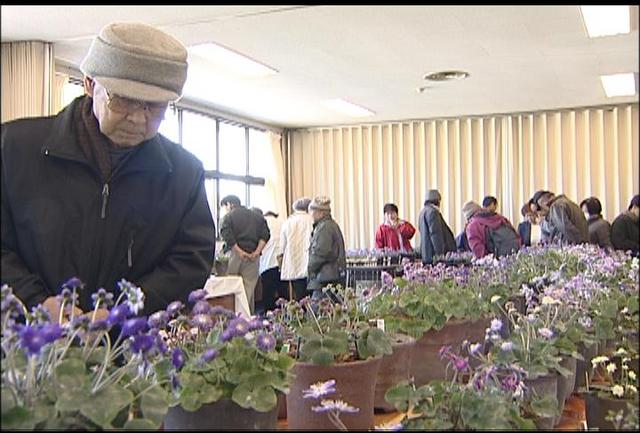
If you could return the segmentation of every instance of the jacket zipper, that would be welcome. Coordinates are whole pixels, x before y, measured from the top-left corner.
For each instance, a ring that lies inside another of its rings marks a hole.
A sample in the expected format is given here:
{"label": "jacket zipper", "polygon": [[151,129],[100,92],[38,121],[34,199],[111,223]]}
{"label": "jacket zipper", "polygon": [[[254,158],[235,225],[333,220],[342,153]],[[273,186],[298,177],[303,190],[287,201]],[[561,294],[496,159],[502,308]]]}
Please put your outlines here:
{"label": "jacket zipper", "polygon": [[109,194],[109,187],[108,183],[105,183],[102,190],[102,202],[101,219],[105,219],[106,215],[106,208],[108,200]]}
{"label": "jacket zipper", "polygon": [[133,235],[130,240],[128,248],[127,257],[128,267],[131,268],[132,268],[132,249],[134,241]]}

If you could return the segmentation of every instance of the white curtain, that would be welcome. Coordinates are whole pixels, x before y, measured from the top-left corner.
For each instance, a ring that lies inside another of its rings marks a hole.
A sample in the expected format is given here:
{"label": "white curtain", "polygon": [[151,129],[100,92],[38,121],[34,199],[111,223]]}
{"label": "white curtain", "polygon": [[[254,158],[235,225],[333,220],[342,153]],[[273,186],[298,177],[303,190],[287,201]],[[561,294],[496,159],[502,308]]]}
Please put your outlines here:
{"label": "white curtain", "polygon": [[265,188],[271,199],[273,206],[272,210],[284,218],[287,216],[287,206],[285,194],[285,186],[284,165],[281,147],[281,136],[282,135],[268,130],[267,135],[270,147],[270,161],[265,161],[265,166],[269,168],[265,175]]}
{"label": "white curtain", "polygon": [[[609,107],[472,118],[414,121],[342,127],[295,130],[290,133],[290,150],[289,202],[301,196],[328,195],[332,200],[333,216],[342,228],[348,248],[373,247],[376,227],[382,222],[382,209],[385,203],[392,202],[398,206],[401,217],[416,225],[427,189],[439,189],[443,198],[441,208],[444,217],[456,235],[463,229],[462,205],[470,199],[480,203],[485,195],[497,196],[500,211],[516,225],[521,221],[520,208],[539,189],[548,189],[558,194],[563,193],[578,203],[590,195],[598,196],[603,205],[603,215],[610,221],[627,206],[631,198],[639,189],[638,103]],[[414,245],[420,240],[417,233]]]}
{"label": "white curtain", "polygon": [[55,64],[52,44],[38,41],[16,42],[2,43],[2,70],[1,91],[2,95],[1,118],[2,122],[24,117],[46,116],[57,113],[60,107],[55,105],[61,103],[56,98]]}

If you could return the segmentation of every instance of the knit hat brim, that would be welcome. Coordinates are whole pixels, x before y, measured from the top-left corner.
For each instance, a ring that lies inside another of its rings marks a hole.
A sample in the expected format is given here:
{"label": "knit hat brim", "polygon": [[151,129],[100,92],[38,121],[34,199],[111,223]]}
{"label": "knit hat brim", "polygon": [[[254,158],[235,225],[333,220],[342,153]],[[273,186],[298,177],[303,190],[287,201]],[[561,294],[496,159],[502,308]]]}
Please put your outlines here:
{"label": "knit hat brim", "polygon": [[114,94],[132,99],[153,102],[167,102],[174,101],[180,98],[179,94],[163,88],[135,81],[125,79],[109,77],[99,77],[93,77],[93,79],[108,90],[110,94]]}
{"label": "knit hat brim", "polygon": [[321,210],[330,211],[331,209],[329,205],[324,205],[315,203],[311,203],[309,206],[309,209],[312,210]]}

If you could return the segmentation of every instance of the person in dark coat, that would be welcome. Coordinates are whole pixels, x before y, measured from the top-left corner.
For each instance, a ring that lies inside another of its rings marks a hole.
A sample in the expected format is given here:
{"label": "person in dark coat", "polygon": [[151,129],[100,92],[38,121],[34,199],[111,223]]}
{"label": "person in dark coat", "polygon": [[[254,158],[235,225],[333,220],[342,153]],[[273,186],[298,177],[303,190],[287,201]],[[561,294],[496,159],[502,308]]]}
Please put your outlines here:
{"label": "person in dark coat", "polygon": [[519,236],[507,218],[493,211],[480,207],[477,203],[470,201],[463,206],[462,210],[465,218],[469,221],[465,229],[470,248],[476,258],[482,258],[490,253],[490,246],[487,231],[496,229],[505,224],[513,234],[515,245],[512,251],[517,251],[521,245]]}
{"label": "person in dark coat", "polygon": [[[115,23],[106,26],[94,40],[80,68],[84,74],[85,95],[76,99],[56,116],[15,120],[2,125],[1,243],[2,283],[12,286],[17,296],[30,308],[41,303],[53,317],[58,317],[60,305],[56,297],[66,280],[78,277],[87,287],[79,293],[78,315],[93,309],[91,294],[101,287],[109,291],[118,291],[116,283],[123,278],[140,287],[144,295],[144,315],[162,309],[175,300],[187,301],[189,292],[203,287],[213,267],[215,230],[204,187],[203,164],[179,145],[157,133],[169,101],[179,99],[187,74],[187,51],[181,43],[169,35],[145,24]],[[107,310],[99,309],[96,319],[106,318]]]}
{"label": "person in dark coat", "polygon": [[635,195],[631,201],[627,211],[622,213],[613,221],[611,231],[611,240],[614,248],[620,250],[629,251],[636,256],[640,256],[640,195]]}
{"label": "person in dark coat", "polygon": [[432,264],[435,255],[443,255],[447,253],[456,251],[456,243],[452,231],[444,220],[440,212],[439,208],[441,201],[441,196],[438,190],[433,189],[428,191],[425,199],[424,206],[419,216],[419,227],[421,239],[421,258],[423,264]]}
{"label": "person in dark coat", "polygon": [[346,255],[344,239],[340,227],[331,216],[330,198],[322,196],[313,199],[308,208],[314,221],[309,250],[308,273],[308,283],[307,290],[312,292],[312,299],[320,299],[325,297],[321,290],[329,284],[346,286]]}
{"label": "person in dark coat", "polygon": [[553,192],[546,191],[537,198],[537,206],[539,210],[539,215],[544,218],[542,226],[543,232],[549,242],[564,244],[572,244],[587,243],[589,238],[587,221],[584,215],[576,203],[573,202],[564,195],[556,196]]}
{"label": "person in dark coat", "polygon": [[602,217],[602,206],[598,198],[594,197],[590,197],[580,202],[580,207],[587,219],[589,238],[589,242],[593,244],[598,245],[603,248],[609,249],[613,249],[611,241],[611,226],[609,222]]}

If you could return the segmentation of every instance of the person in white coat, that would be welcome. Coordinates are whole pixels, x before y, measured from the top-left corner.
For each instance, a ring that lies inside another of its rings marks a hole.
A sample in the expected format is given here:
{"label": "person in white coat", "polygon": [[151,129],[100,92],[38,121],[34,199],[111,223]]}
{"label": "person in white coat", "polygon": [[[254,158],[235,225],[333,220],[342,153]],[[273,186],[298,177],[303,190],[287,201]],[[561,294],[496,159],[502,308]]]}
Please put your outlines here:
{"label": "person in white coat", "polygon": [[262,284],[264,308],[266,311],[274,309],[276,299],[280,297],[287,297],[287,291],[285,286],[281,279],[281,274],[277,258],[279,251],[280,235],[282,223],[277,214],[271,211],[267,211],[264,216],[268,226],[271,236],[264,248],[260,257],[259,271]]}
{"label": "person in white coat", "polygon": [[308,207],[311,201],[310,198],[304,197],[297,200],[293,203],[293,212],[282,225],[280,234],[279,251],[281,258],[280,275],[281,279],[290,289],[292,294],[296,300],[300,300],[308,294],[306,289],[307,285],[309,250],[311,236],[313,229],[313,219],[308,212]]}

